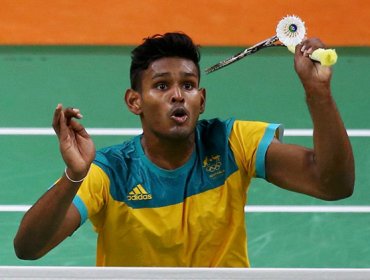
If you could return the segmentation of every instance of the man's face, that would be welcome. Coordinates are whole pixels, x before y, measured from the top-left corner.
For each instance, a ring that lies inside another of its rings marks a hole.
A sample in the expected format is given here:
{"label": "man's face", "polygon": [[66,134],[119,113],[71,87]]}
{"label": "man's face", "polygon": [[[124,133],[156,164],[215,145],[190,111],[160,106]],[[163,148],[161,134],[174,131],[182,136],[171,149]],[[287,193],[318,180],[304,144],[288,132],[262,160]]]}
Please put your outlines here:
{"label": "man's face", "polygon": [[199,89],[199,75],[196,65],[190,60],[174,57],[159,59],[151,63],[148,68],[142,73],[141,100],[141,113],[140,113],[144,134],[154,136],[158,138],[175,139],[185,139],[193,135],[195,126],[199,116],[204,111],[205,101],[205,89]]}

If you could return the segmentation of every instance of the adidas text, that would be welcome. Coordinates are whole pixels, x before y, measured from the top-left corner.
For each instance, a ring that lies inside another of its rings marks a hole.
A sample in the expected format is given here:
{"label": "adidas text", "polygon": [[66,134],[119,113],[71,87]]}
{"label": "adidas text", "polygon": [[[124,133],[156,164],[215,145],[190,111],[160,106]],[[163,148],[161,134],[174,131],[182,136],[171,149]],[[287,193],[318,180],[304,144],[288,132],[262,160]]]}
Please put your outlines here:
{"label": "adidas text", "polygon": [[152,195],[150,194],[136,194],[132,195],[129,195],[127,196],[128,200],[148,200],[152,199]]}

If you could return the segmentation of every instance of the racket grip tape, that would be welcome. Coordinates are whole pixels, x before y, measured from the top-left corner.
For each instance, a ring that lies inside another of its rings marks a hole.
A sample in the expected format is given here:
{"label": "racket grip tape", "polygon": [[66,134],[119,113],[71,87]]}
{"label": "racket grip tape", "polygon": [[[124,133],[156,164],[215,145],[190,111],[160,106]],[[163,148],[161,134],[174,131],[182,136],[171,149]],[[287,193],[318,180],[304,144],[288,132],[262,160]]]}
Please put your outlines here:
{"label": "racket grip tape", "polygon": [[[314,60],[319,62],[324,66],[329,66],[334,65],[337,61],[338,57],[336,52],[335,49],[326,49],[320,48],[316,50],[309,56],[312,60]],[[295,53],[295,46],[288,46],[287,49],[293,53]]]}

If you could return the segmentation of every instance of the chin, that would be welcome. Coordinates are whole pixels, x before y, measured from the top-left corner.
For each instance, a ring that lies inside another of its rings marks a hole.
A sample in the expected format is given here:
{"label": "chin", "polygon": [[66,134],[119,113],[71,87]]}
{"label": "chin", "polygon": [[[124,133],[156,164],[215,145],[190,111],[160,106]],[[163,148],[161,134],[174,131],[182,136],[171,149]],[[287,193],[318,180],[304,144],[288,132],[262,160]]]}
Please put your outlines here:
{"label": "chin", "polygon": [[194,134],[195,128],[193,127],[177,126],[172,128],[167,136],[169,138],[179,140],[183,140],[188,139],[188,138],[193,136]]}
{"label": "chin", "polygon": [[170,139],[183,140],[188,139],[190,137],[194,134],[194,131],[186,130],[177,130],[172,132],[168,135]]}

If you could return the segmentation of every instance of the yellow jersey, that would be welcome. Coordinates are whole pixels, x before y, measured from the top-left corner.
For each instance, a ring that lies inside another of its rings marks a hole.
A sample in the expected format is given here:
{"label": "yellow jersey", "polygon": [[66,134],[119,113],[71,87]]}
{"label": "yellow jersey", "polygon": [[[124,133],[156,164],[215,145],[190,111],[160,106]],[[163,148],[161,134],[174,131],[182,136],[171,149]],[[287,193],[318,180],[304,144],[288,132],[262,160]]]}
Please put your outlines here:
{"label": "yellow jersey", "polygon": [[108,147],[98,151],[87,178],[83,182],[73,202],[81,214],[81,224],[89,218],[98,234],[96,265],[101,266],[150,266],[173,267],[249,267],[244,207],[246,203],[248,186],[253,177],[265,178],[265,153],[273,138],[282,136],[282,129],[281,125],[259,122],[211,119],[199,121],[196,128],[196,142],[194,152],[187,163],[175,170],[165,170],[152,163],[146,156],[141,145],[141,134],[122,144]]}

